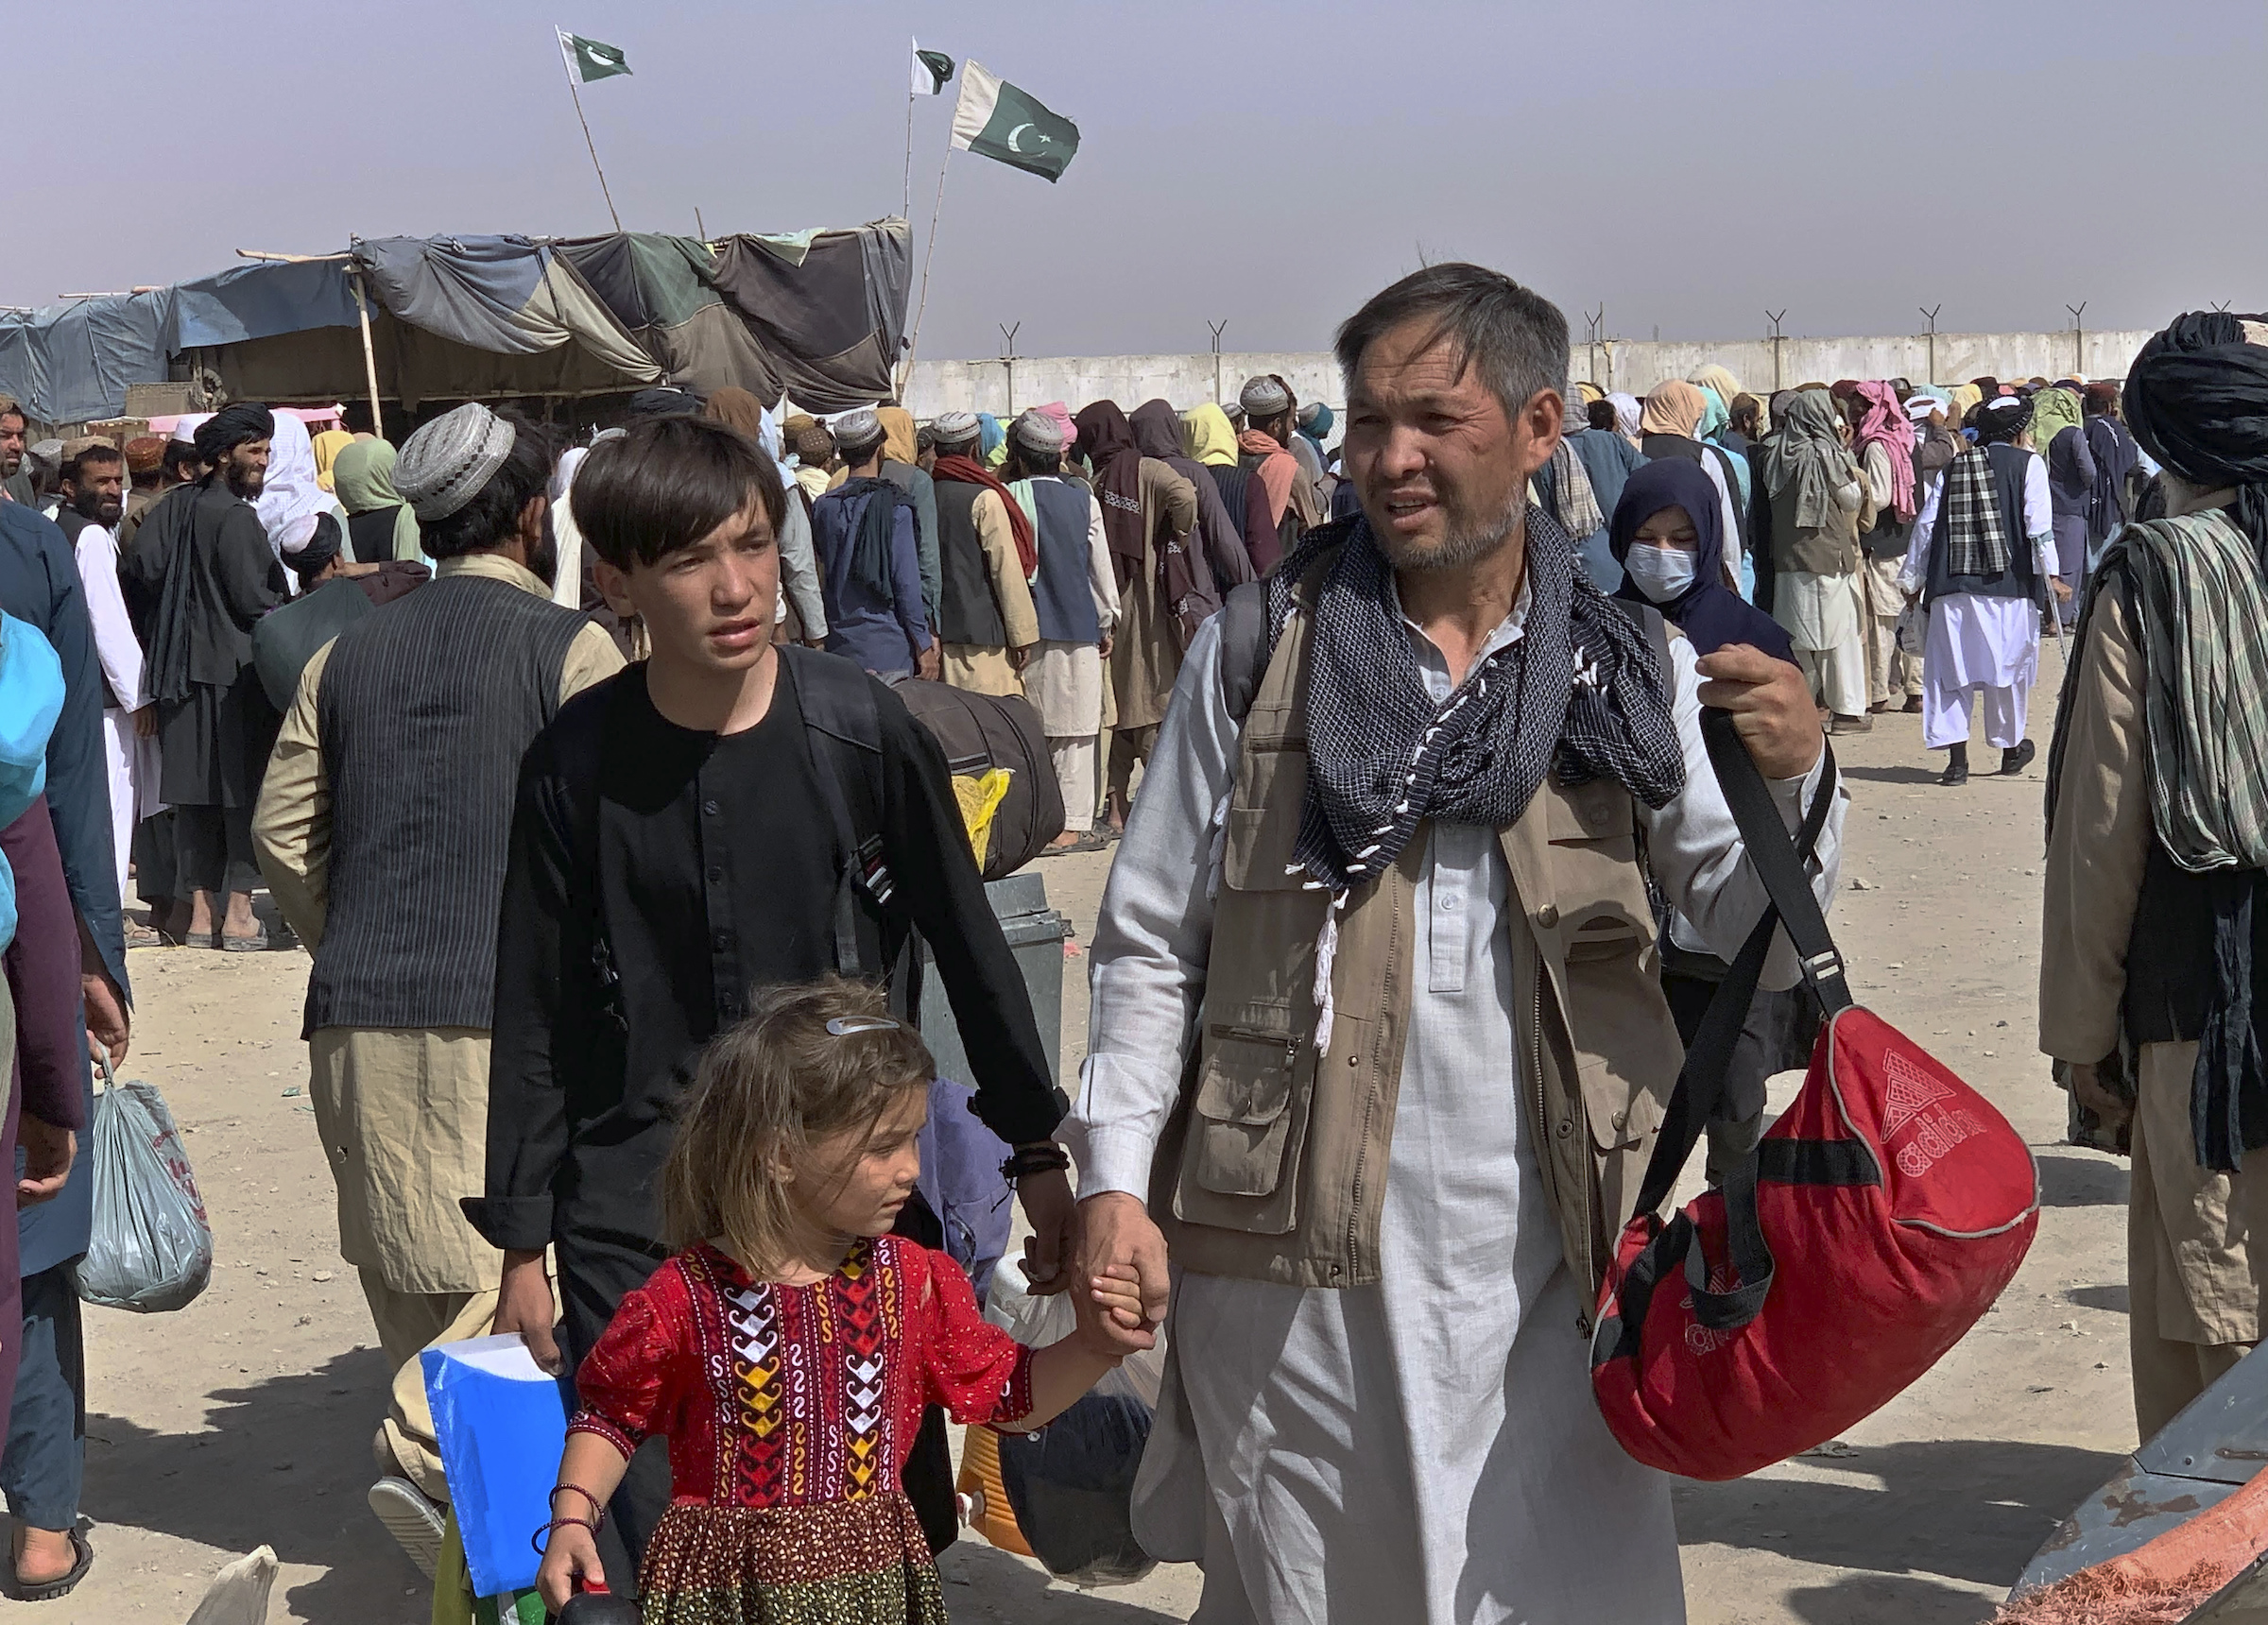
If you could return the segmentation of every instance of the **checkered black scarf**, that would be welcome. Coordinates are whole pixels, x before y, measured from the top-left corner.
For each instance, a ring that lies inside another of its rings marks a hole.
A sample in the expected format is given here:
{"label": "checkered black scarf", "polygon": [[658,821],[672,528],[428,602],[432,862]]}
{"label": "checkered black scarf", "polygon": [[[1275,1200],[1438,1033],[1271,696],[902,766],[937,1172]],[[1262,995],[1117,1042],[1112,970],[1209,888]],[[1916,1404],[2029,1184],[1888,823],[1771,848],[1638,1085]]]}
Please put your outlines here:
{"label": "checkered black scarf", "polygon": [[2013,552],[1991,462],[1984,446],[1973,446],[1957,455],[1948,470],[1943,500],[1944,513],[1940,526],[1950,576],[1995,578],[2008,571]]}
{"label": "checkered black scarf", "polygon": [[1569,785],[1610,776],[1650,808],[1659,809],[1683,789],[1686,772],[1665,674],[1643,633],[1576,569],[1572,542],[1556,522],[1532,504],[1524,516],[1529,602],[1521,636],[1473,667],[1458,689],[1437,707],[1431,698],[1396,602],[1392,573],[1361,516],[1311,532],[1267,583],[1271,651],[1293,609],[1293,590],[1308,571],[1334,549],[1317,595],[1309,656],[1307,800],[1294,854],[1297,866],[1321,886],[1339,893],[1392,865],[1424,820],[1504,829],[1517,821],[1551,770]]}

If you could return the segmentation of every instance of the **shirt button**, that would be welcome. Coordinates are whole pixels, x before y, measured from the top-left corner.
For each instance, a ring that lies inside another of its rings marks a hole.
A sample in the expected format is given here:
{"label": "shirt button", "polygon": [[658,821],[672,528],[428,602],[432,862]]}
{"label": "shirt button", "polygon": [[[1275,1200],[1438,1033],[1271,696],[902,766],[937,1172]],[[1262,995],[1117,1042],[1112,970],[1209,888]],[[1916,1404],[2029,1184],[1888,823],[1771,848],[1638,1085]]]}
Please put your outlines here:
{"label": "shirt button", "polygon": [[707,879],[713,882],[721,881],[725,876],[721,865],[711,865],[707,871]]}
{"label": "shirt button", "polygon": [[1572,1134],[1572,1120],[1563,1119],[1558,1123],[1555,1132],[1559,1138],[1566,1138]]}
{"label": "shirt button", "polygon": [[1559,920],[1559,912],[1555,905],[1546,904],[1536,914],[1536,922],[1540,928],[1548,930],[1555,928]]}
{"label": "shirt button", "polygon": [[1349,1054],[1348,1057],[1348,1065],[1351,1068],[1357,1067],[1360,1063],[1358,1054]]}
{"label": "shirt button", "polygon": [[730,947],[733,939],[732,934],[730,931],[720,930],[713,934],[713,942],[715,949],[719,950],[723,950]]}
{"label": "shirt button", "polygon": [[703,802],[702,810],[705,814],[712,817],[718,816],[721,811],[719,802],[714,799],[709,799]]}
{"label": "shirt button", "polygon": [[1457,912],[1461,906],[1461,899],[1455,893],[1449,893],[1442,896],[1439,906],[1442,911],[1448,913]]}
{"label": "shirt button", "polygon": [[1618,1110],[1612,1116],[1612,1125],[1618,1130],[1626,1128],[1629,1120],[1629,1114],[1627,1110]]}

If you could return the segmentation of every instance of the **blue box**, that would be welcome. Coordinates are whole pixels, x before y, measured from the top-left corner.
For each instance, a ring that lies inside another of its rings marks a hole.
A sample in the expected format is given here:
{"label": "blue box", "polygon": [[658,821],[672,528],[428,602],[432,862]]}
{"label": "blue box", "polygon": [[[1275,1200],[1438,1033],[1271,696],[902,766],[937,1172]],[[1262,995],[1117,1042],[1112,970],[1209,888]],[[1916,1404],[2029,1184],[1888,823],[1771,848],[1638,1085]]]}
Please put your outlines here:
{"label": "blue box", "polygon": [[568,1422],[559,1381],[537,1365],[517,1333],[473,1339],[427,1349],[421,1356],[427,1394],[474,1595],[481,1598],[531,1587],[541,1561],[529,1537],[550,1520],[550,1493],[556,1484]]}

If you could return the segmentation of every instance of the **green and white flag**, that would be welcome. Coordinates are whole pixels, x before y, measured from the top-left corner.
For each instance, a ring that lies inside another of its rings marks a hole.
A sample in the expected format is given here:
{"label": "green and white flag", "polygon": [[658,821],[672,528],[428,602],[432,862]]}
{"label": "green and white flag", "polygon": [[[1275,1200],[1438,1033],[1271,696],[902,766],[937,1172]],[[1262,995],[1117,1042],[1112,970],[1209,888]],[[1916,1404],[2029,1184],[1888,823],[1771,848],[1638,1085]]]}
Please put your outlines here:
{"label": "green and white flag", "polygon": [[966,62],[953,126],[953,146],[978,153],[1056,182],[1079,148],[1079,131],[1074,124],[1049,110],[1026,92],[1002,79],[972,60]]}
{"label": "green and white flag", "polygon": [[910,94],[914,95],[929,94],[933,96],[940,94],[956,71],[954,60],[944,53],[920,48],[917,39],[913,43]]}
{"label": "green and white flag", "polygon": [[557,29],[561,49],[571,73],[582,82],[591,82],[607,77],[631,73],[620,48]]}

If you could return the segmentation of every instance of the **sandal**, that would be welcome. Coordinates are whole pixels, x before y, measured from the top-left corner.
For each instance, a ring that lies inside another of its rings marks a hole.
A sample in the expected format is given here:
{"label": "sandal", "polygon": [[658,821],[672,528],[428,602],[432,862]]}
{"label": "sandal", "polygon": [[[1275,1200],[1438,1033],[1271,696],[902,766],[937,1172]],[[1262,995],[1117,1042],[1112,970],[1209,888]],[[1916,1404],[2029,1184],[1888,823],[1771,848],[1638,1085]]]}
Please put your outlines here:
{"label": "sandal", "polygon": [[59,1599],[70,1594],[86,1576],[94,1559],[94,1548],[77,1527],[67,1531],[75,1555],[75,1565],[68,1573],[53,1581],[35,1585],[27,1584],[15,1575],[12,1564],[9,1572],[10,1584],[8,1589],[11,1599],[23,1602],[36,1602]]}
{"label": "sandal", "polygon": [[219,945],[223,951],[234,953],[259,952],[267,951],[270,946],[267,932],[264,929],[254,935],[239,937],[223,934],[219,936]]}
{"label": "sandal", "polygon": [[216,949],[219,945],[219,934],[215,932],[203,932],[186,931],[181,933],[180,939],[183,946],[192,949]]}
{"label": "sandal", "polygon": [[163,932],[155,928],[146,925],[129,928],[125,933],[124,944],[128,949],[163,946],[166,940]]}

